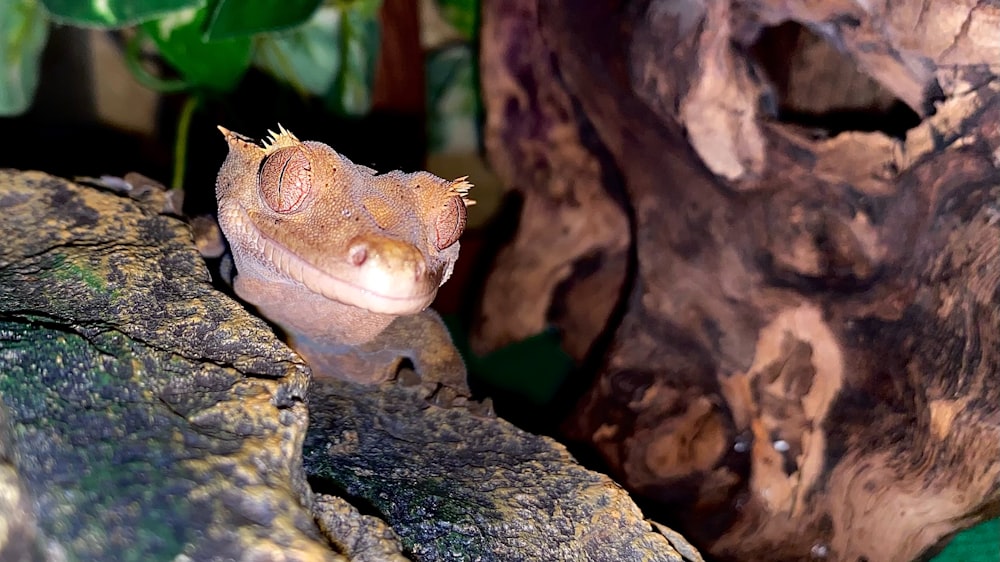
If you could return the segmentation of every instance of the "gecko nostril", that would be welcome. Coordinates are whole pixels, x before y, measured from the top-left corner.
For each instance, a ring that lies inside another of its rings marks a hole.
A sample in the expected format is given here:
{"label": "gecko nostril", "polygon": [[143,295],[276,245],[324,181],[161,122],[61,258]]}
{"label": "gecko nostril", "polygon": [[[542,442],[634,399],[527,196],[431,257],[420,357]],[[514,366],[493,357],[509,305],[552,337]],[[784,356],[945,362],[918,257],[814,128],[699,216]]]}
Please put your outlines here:
{"label": "gecko nostril", "polygon": [[352,264],[356,266],[360,266],[364,264],[368,257],[368,250],[366,244],[356,244],[349,249],[349,259]]}

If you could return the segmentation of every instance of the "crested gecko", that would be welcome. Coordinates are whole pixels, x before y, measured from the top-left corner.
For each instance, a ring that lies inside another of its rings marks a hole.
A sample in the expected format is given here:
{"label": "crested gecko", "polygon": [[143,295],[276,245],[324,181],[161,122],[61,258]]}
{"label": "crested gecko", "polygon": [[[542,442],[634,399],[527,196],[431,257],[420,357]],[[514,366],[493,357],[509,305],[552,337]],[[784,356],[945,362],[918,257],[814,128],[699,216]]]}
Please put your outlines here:
{"label": "crested gecko", "polygon": [[397,170],[381,174],[353,162],[321,142],[303,142],[282,127],[261,144],[220,126],[230,150],[218,174],[216,189],[219,225],[229,243],[236,271],[233,286],[236,294],[284,331],[291,345],[306,361],[316,376],[331,376],[363,383],[380,383],[396,375],[403,359],[409,359],[420,376],[468,395],[464,367],[439,316],[427,308],[450,275],[459,254],[459,238],[465,227],[470,185],[464,177],[449,182],[427,172],[404,173]]}

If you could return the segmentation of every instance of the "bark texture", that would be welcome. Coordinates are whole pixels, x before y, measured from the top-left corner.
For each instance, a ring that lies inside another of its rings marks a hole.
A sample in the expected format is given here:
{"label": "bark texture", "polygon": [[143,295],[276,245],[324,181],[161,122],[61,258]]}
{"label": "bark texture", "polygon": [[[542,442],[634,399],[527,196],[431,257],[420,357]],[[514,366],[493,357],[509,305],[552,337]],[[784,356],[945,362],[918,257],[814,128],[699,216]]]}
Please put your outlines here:
{"label": "bark texture", "polygon": [[[957,530],[1000,511],[1000,85],[1000,7],[986,2],[763,2],[519,0],[485,2],[482,62],[490,158],[525,201],[518,235],[498,260],[482,305],[478,346],[488,350],[551,323],[561,328],[568,351],[582,359],[602,330],[614,334],[601,371],[568,425],[571,435],[595,447],[620,480],[671,519],[705,552],[730,560],[912,560]],[[791,88],[798,74],[778,88],[751,55],[763,29],[795,21],[846,55],[868,87],[845,90],[839,72],[812,72],[813,89]],[[916,125],[899,138],[876,131],[821,131],[784,122],[774,107],[805,107],[809,112],[890,106],[891,95],[911,109]],[[827,94],[813,101],[803,91]]]}

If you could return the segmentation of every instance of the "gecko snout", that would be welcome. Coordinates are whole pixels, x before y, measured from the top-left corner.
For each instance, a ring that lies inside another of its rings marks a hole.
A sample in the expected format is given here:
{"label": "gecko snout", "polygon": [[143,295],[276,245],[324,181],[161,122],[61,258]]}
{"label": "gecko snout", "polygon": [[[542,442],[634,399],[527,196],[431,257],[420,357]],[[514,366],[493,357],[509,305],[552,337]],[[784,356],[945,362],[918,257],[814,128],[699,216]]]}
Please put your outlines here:
{"label": "gecko snout", "polygon": [[425,257],[417,248],[408,243],[381,236],[360,236],[351,241],[347,254],[349,263],[358,268],[368,270],[370,275],[381,278],[390,278],[399,283],[422,283],[428,276],[428,269]]}

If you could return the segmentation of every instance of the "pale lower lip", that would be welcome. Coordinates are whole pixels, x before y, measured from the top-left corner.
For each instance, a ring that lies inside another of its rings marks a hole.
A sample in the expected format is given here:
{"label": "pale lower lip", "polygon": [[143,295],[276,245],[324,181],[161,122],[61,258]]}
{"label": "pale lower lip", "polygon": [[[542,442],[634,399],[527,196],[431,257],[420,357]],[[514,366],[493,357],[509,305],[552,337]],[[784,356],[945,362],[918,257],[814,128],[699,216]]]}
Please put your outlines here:
{"label": "pale lower lip", "polygon": [[244,208],[239,206],[235,221],[244,232],[246,239],[256,239],[255,245],[261,254],[278,253],[278,260],[273,260],[281,271],[297,282],[302,284],[312,291],[332,300],[380,314],[398,315],[413,314],[427,309],[437,292],[409,295],[388,295],[370,290],[326,273],[299,257],[281,244],[268,237],[256,228]]}

